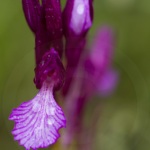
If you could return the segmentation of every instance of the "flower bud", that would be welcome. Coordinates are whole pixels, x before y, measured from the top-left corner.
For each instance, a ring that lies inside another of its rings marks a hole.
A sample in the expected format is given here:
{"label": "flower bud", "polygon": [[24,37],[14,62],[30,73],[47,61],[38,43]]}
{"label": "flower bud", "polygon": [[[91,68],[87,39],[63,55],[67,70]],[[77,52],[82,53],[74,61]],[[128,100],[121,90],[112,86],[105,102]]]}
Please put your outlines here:
{"label": "flower bud", "polygon": [[38,11],[39,13],[40,7],[39,3],[38,1],[30,0],[22,0],[22,4],[24,12],[25,17],[28,24],[31,30],[35,33],[37,29],[37,27],[39,16]]}
{"label": "flower bud", "polygon": [[67,0],[67,3],[64,12],[64,25],[65,31],[66,36],[79,35],[85,34],[91,26],[92,25],[93,13],[92,4],[91,0]]}

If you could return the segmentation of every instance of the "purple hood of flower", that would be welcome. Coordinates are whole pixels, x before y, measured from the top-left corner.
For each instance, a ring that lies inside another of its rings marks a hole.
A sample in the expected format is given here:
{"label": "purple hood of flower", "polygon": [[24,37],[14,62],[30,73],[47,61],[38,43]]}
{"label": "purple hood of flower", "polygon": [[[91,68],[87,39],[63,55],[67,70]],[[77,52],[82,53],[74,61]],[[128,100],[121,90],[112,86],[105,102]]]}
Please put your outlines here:
{"label": "purple hood of flower", "polygon": [[37,87],[38,88],[40,89],[44,81],[47,79],[55,81],[54,86],[55,90],[60,89],[61,85],[62,86],[64,82],[64,73],[65,71],[62,64],[58,54],[52,47],[51,49],[44,54],[42,58],[41,63],[38,64],[35,69],[35,77],[34,81]]}

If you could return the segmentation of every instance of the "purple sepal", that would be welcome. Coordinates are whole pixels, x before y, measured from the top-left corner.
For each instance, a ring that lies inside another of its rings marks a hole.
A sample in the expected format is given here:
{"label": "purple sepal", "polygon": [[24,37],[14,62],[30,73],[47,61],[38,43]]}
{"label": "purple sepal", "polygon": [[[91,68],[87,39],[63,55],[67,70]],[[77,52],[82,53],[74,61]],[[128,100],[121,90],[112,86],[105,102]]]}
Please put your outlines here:
{"label": "purple sepal", "polygon": [[63,13],[64,29],[66,37],[74,36],[85,35],[87,31],[88,31],[92,24],[93,16],[93,11],[92,0],[67,0],[66,6]]}
{"label": "purple sepal", "polygon": [[42,0],[42,2],[40,5],[39,0],[22,0],[22,3],[25,16],[28,24],[32,31],[34,32],[35,36],[35,48],[36,60],[36,64],[38,64],[41,60],[42,56],[51,48],[49,47],[54,47],[56,51],[58,51],[60,57],[62,56],[63,48],[63,44],[62,39],[63,33],[62,18],[60,2],[59,0]]}
{"label": "purple sepal", "polygon": [[13,109],[13,110],[9,118],[9,119],[14,121],[15,123],[14,130],[13,128],[12,134],[14,135],[14,139],[18,141],[19,141],[20,145],[24,146],[26,150],[42,148],[48,147],[50,145],[55,143],[60,136],[58,132],[59,128],[66,127],[66,120],[64,114],[62,110],[57,104],[54,99],[53,94],[53,83],[46,82],[48,81],[44,82],[42,87],[37,95],[31,100],[27,102],[22,103],[18,108]]}
{"label": "purple sepal", "polygon": [[52,47],[48,52],[46,52],[42,58],[41,62],[36,66],[35,70],[35,74],[34,83],[35,83],[37,88],[39,89],[41,88],[44,81],[46,80],[53,81],[54,85],[54,89],[56,90],[61,89],[59,88],[63,85],[64,81],[64,75],[65,71],[58,54]]}
{"label": "purple sepal", "polygon": [[50,39],[52,43],[52,45],[50,45],[56,49],[54,50],[57,50],[61,58],[62,54],[63,45],[62,42],[63,31],[62,18],[62,14],[61,9],[60,0],[45,0],[43,4],[45,15],[46,26],[46,30],[48,33],[50,37]]}
{"label": "purple sepal", "polygon": [[45,0],[45,3],[43,5],[45,13],[46,27],[46,28],[49,33],[52,40],[63,38],[62,37],[63,30],[62,25],[62,15],[61,11],[60,0]]}
{"label": "purple sepal", "polygon": [[22,4],[24,12],[25,17],[28,24],[30,28],[33,32],[36,32],[37,28],[37,25],[39,17],[38,11],[40,10],[40,5],[38,0],[22,0]]}

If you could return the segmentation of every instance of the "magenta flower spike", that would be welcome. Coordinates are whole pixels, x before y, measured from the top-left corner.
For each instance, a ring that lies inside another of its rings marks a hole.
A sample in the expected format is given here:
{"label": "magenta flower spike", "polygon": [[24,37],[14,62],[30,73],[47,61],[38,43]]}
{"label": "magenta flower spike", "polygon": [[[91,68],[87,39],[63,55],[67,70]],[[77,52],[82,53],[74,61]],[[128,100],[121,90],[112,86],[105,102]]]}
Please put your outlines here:
{"label": "magenta flower spike", "polygon": [[64,75],[65,71],[62,63],[60,59],[63,51],[62,38],[63,33],[60,3],[59,0],[42,0],[42,4],[39,3],[39,0],[22,0],[23,8],[26,19],[28,24],[30,28],[33,32],[35,36],[35,50],[36,62],[34,83],[39,91],[37,95],[31,100],[23,103],[17,108],[13,109],[9,119],[15,122],[14,128],[12,132],[15,140],[19,141],[20,145],[24,146],[26,150],[42,148],[47,147],[52,144],[56,142],[60,135],[59,136],[58,130],[61,128],[66,126],[66,120],[63,112],[60,106],[59,107],[54,98],[54,92],[62,87],[64,80]]}
{"label": "magenta flower spike", "polygon": [[65,85],[63,89],[63,94],[66,95],[70,86],[72,80],[74,76],[75,71],[78,65],[82,53],[86,43],[86,36],[88,31],[92,25],[93,17],[93,11],[92,0],[67,0],[66,6],[63,13],[63,17],[64,33],[66,38],[66,42],[65,49],[67,63],[66,76],[66,80]]}

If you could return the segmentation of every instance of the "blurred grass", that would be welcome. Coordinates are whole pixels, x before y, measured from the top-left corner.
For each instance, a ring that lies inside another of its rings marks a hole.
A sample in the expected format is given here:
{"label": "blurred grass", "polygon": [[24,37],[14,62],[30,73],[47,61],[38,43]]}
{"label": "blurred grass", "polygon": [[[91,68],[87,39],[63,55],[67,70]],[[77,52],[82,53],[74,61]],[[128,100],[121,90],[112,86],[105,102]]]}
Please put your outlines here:
{"label": "blurred grass", "polygon": [[[89,40],[92,41],[92,38],[98,27],[103,24],[108,24],[113,26],[117,34],[117,47],[115,53],[114,66],[120,71],[120,82],[116,91],[113,95],[107,98],[95,99],[95,101],[91,101],[87,108],[88,117],[90,118],[90,114],[98,103],[102,106],[102,108],[97,127],[97,134],[95,138],[94,150],[149,150],[150,144],[150,101],[149,97],[150,85],[150,41],[150,0],[94,0],[95,15],[93,26],[89,34]],[[13,1],[9,0],[5,1],[1,1],[0,10],[0,87],[0,149],[9,150],[20,150],[24,148],[18,146],[17,142],[14,142],[10,132],[14,124],[7,119],[11,111],[11,109],[19,105],[23,101],[31,99],[35,95],[36,90],[32,81],[34,74],[34,38],[27,25],[24,18],[21,5],[21,1],[15,0]]]}

